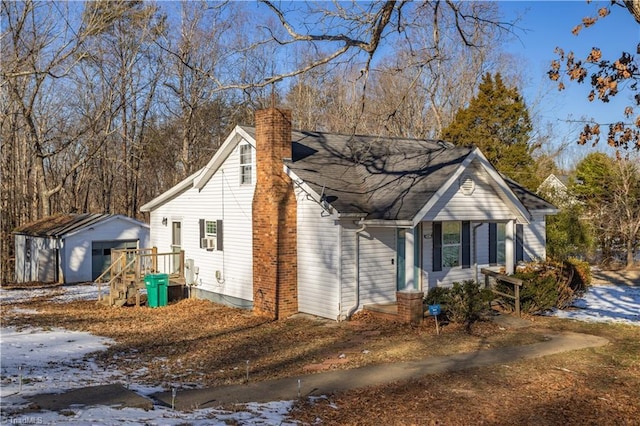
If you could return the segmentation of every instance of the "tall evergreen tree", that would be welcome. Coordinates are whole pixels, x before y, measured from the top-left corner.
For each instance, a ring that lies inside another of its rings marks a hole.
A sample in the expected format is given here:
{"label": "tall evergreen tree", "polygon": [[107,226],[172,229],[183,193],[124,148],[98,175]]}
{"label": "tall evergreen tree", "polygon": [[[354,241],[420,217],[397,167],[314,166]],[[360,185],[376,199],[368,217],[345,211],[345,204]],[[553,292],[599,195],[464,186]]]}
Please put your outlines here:
{"label": "tall evergreen tree", "polygon": [[451,124],[442,133],[442,138],[457,145],[474,145],[478,147],[498,171],[528,188],[534,190],[540,182],[535,173],[535,162],[532,155],[535,148],[529,144],[532,126],[527,107],[516,87],[507,87],[499,73],[493,76],[487,72],[480,84],[478,93],[470,102],[466,108],[458,110]]}

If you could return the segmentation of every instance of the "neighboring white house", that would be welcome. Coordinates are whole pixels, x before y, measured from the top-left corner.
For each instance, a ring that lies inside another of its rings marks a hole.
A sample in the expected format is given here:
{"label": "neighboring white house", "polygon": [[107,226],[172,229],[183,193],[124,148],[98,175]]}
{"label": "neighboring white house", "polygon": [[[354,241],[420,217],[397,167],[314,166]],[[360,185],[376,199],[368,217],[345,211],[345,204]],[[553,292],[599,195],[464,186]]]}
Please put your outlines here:
{"label": "neighboring white house", "polygon": [[557,175],[552,173],[538,186],[538,192],[543,190],[559,192],[564,195],[568,194],[568,187],[569,177],[566,175]]}
{"label": "neighboring white house", "polygon": [[545,216],[558,212],[554,206],[499,174],[476,147],[457,147],[441,141],[334,134],[318,132],[291,131],[289,112],[273,109],[256,112],[256,128],[237,126],[206,166],[140,208],[150,214],[151,242],[161,250],[184,250],[189,270],[187,275],[196,296],[235,306],[249,307],[277,318],[297,311],[342,321],[367,304],[395,303],[397,291],[425,291],[436,286],[450,286],[457,281],[482,279],[479,270],[483,267],[502,267],[511,274],[517,261],[546,258]]}
{"label": "neighboring white house", "polygon": [[568,207],[574,205],[579,202],[577,198],[571,194],[568,187],[569,183],[569,176],[565,175],[557,175],[552,173],[540,184],[536,192],[552,202],[559,207]]}
{"label": "neighboring white house", "polygon": [[66,214],[47,217],[20,227],[14,231],[15,251],[15,278],[17,282],[28,282],[32,281],[74,283],[79,282],[89,282],[95,279],[109,266],[111,249],[149,247],[149,225],[122,215],[98,214]]}

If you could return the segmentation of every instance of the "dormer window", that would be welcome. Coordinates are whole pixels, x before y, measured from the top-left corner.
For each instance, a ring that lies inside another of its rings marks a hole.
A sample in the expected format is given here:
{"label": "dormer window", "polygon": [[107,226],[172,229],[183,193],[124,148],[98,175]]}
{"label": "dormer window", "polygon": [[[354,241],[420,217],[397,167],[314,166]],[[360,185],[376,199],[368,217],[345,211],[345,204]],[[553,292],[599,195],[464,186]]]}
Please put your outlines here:
{"label": "dormer window", "polygon": [[239,146],[240,168],[239,172],[241,185],[248,185],[252,183],[252,172],[253,158],[252,149],[251,145],[247,144],[243,144]]}

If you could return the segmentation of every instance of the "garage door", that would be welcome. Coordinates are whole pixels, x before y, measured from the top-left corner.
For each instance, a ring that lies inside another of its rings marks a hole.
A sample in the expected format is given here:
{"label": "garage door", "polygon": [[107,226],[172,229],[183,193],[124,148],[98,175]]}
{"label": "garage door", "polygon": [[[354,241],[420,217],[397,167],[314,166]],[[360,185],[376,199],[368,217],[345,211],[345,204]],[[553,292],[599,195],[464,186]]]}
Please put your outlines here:
{"label": "garage door", "polygon": [[137,240],[119,240],[117,241],[96,241],[92,242],[92,280],[94,280],[104,272],[108,268],[111,263],[111,249],[135,249],[139,246]]}

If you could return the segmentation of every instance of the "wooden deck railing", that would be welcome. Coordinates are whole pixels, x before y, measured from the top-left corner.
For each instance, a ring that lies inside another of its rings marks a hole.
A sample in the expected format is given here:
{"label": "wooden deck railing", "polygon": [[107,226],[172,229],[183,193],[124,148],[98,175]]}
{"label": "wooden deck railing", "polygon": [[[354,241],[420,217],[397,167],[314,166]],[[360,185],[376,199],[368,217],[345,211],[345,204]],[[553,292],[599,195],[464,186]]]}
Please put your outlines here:
{"label": "wooden deck railing", "polygon": [[[515,311],[517,316],[520,317],[520,289],[523,284],[523,280],[503,274],[485,268],[481,268],[481,273],[485,275],[485,287],[490,289],[494,293],[515,300]],[[510,294],[498,291],[491,283],[490,277],[492,278],[497,282],[502,282],[513,285],[514,289],[514,293]]]}
{"label": "wooden deck railing", "polygon": [[111,264],[95,281],[98,285],[98,301],[103,300],[102,293],[102,284],[105,283],[112,289],[115,281],[122,280],[127,277],[136,282],[141,282],[146,274],[155,273],[165,273],[175,280],[180,281],[184,281],[185,258],[184,251],[174,252],[158,253],[157,248],[130,249],[115,249],[111,251]]}

